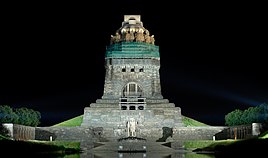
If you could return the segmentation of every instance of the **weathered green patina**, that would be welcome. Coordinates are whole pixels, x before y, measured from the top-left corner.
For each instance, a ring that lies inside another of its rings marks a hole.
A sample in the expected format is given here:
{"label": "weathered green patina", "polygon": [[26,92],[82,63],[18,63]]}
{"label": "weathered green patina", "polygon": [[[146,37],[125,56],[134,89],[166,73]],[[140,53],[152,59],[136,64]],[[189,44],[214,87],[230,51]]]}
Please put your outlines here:
{"label": "weathered green patina", "polygon": [[154,45],[152,44],[141,42],[122,42],[118,43],[112,44],[108,46],[107,45],[105,57],[108,58],[160,58],[159,51],[159,46]]}

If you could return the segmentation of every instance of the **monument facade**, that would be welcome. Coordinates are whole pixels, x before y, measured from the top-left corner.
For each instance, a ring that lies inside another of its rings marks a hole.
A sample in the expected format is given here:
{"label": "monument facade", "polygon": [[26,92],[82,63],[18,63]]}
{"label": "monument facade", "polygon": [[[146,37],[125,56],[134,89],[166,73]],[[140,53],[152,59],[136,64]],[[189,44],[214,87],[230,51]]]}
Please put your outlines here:
{"label": "monument facade", "polygon": [[[99,153],[103,154],[130,151],[156,151],[151,153],[155,153],[159,156],[159,151],[163,151],[172,149],[172,152],[180,148],[175,144],[180,144],[184,140],[207,140],[233,138],[232,130],[227,127],[205,126],[198,127],[192,126],[183,127],[181,109],[176,107],[174,103],[170,103],[168,99],[164,99],[161,93],[160,74],[159,75],[160,61],[159,47],[155,45],[155,40],[148,30],[144,28],[139,15],[125,15],[122,25],[111,38],[110,44],[106,47],[105,62],[106,74],[105,79],[103,95],[101,99],[97,99],[95,103],[91,103],[89,107],[85,107],[82,124],[78,126],[71,127],[67,126],[33,127],[11,124],[4,125],[10,132],[11,137],[16,140],[24,139],[47,140],[74,141],[79,142],[82,150],[88,152],[83,152],[83,157],[90,157],[91,154]],[[250,136],[254,136],[257,127],[263,127],[259,125],[258,126],[246,127]],[[169,149],[156,142],[172,142],[170,149]],[[244,127],[241,127],[238,133],[245,133]],[[103,143],[104,147],[100,147]]]}
{"label": "monument facade", "polygon": [[83,119],[81,126],[101,129],[102,135],[109,139],[110,138],[137,137],[145,138],[162,137],[162,127],[176,128],[183,127],[182,121],[181,110],[179,107],[175,107],[175,103],[169,103],[169,99],[164,99],[161,93],[160,74],[159,75],[160,61],[159,47],[155,45],[154,35],[150,35],[150,32],[143,26],[140,15],[125,15],[121,27],[111,36],[110,45],[106,47],[105,60],[105,67],[106,71],[103,95],[101,99],[97,99],[95,103],[91,103],[89,107],[85,107]]}

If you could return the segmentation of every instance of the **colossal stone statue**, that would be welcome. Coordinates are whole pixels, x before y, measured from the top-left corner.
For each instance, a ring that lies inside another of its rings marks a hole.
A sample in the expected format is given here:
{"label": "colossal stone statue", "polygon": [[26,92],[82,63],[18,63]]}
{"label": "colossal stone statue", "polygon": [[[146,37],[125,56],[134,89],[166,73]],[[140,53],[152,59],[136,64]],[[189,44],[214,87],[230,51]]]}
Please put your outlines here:
{"label": "colossal stone statue", "polygon": [[151,39],[151,44],[154,44],[155,42],[154,35],[152,35],[150,41]]}
{"label": "colossal stone statue", "polygon": [[136,41],[139,42],[144,42],[144,36],[142,32],[137,32],[136,35]]}
{"label": "colossal stone statue", "polygon": [[151,36],[150,38],[149,34],[145,34],[145,42],[147,43],[151,43]]}
{"label": "colossal stone statue", "polygon": [[126,42],[130,42],[131,40],[131,35],[128,31],[125,35],[125,40]]}
{"label": "colossal stone statue", "polygon": [[114,42],[116,42],[116,43],[121,41],[121,37],[119,33],[117,32],[114,38],[115,38]]}

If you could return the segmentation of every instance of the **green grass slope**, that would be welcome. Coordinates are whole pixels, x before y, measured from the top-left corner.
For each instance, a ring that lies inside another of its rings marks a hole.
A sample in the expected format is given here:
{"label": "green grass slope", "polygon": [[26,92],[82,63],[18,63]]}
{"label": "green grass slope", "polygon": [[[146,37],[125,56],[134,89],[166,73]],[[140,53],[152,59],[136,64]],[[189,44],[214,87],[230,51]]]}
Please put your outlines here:
{"label": "green grass slope", "polygon": [[267,139],[268,137],[268,131],[267,131],[263,133],[258,137],[261,139]]}
{"label": "green grass slope", "polygon": [[262,149],[264,149],[268,146],[268,142],[267,139],[251,138],[250,139],[236,140],[230,141],[226,140],[220,141],[215,141],[215,143],[213,143],[205,147],[198,148],[194,150],[193,151],[193,152],[200,153],[214,153],[217,158],[220,157],[226,158],[229,157],[263,157],[263,155],[267,154],[267,151]]}
{"label": "green grass slope", "polygon": [[53,125],[53,127],[63,126],[67,127],[80,126],[82,122],[83,118],[83,115],[78,116],[73,118],[60,123]]}
{"label": "green grass slope", "polygon": [[8,155],[8,157],[33,157],[31,156],[38,157],[62,157],[66,155],[73,154],[77,154],[81,153],[80,147],[80,143],[78,142],[72,142],[74,143],[66,142],[52,142],[54,143],[47,142],[27,141],[21,141],[15,140],[3,139],[1,140],[0,141],[0,146],[1,152],[2,150],[5,155],[5,151]]}
{"label": "green grass slope", "polygon": [[182,121],[185,126],[187,127],[191,126],[189,127],[194,126],[210,126],[208,125],[203,123],[188,117],[184,116],[182,116]]}
{"label": "green grass slope", "polygon": [[[60,123],[53,125],[53,127],[62,126],[70,127],[75,126],[80,126],[82,122],[83,118],[83,115],[79,115],[81,116],[78,116],[74,118],[70,119]],[[208,125],[198,121],[185,116],[183,116],[182,119],[183,122],[186,127],[193,126],[208,126]]]}

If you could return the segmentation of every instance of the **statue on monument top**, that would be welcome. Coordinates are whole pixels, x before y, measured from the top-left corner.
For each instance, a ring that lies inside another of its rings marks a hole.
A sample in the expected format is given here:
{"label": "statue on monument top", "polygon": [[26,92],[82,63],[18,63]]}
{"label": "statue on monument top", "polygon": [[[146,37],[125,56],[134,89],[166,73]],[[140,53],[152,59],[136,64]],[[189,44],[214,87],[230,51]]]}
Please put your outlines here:
{"label": "statue on monument top", "polygon": [[151,38],[149,34],[145,34],[145,42],[147,43],[151,43]]}
{"label": "statue on monument top", "polygon": [[117,32],[115,36],[115,40],[116,44],[118,41],[119,43],[121,39],[121,35]]}
{"label": "statue on monument top", "polygon": [[137,42],[144,42],[145,38],[144,37],[143,32],[137,32],[135,38]]}
{"label": "statue on monument top", "polygon": [[154,46],[155,42],[154,35],[152,35],[150,41],[151,39],[151,44],[153,44]]}
{"label": "statue on monument top", "polygon": [[127,42],[130,42],[131,40],[131,35],[128,31],[125,35],[125,39],[123,39]]}
{"label": "statue on monument top", "polygon": [[111,37],[110,44],[112,44],[117,43],[121,41],[121,36],[117,31],[114,37],[112,34]]}
{"label": "statue on monument top", "polygon": [[111,35],[111,39],[110,44],[112,44],[122,42],[142,42],[155,45],[155,42],[154,35],[151,36],[148,30],[144,28],[141,21],[140,20],[139,16],[134,16],[130,18],[131,17],[126,16],[121,28],[117,30],[115,36]]}

